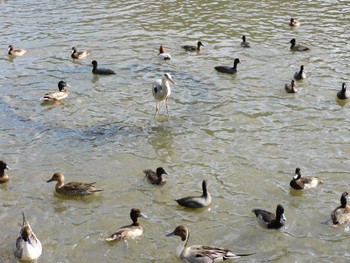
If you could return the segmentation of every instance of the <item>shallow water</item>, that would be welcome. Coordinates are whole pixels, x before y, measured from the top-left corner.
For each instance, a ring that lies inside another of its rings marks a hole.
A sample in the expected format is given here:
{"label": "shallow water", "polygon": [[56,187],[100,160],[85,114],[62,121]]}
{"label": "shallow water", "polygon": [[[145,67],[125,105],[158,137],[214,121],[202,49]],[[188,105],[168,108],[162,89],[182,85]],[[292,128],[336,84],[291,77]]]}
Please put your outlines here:
{"label": "shallow water", "polygon": [[[23,210],[43,245],[43,253],[38,262],[180,262],[174,255],[180,239],[164,237],[181,223],[191,228],[190,244],[210,244],[232,248],[238,252],[257,252],[254,256],[238,260],[244,262],[349,262],[348,243],[349,234],[348,227],[333,228],[327,224],[332,210],[339,204],[340,195],[348,190],[349,155],[349,103],[336,101],[336,93],[344,82],[349,82],[349,4],[345,1],[207,1],[150,1],[143,3],[128,0],[95,2],[77,1],[1,1],[2,46],[0,84],[1,157],[12,169],[10,182],[0,186],[0,215],[1,223],[0,262],[17,262],[12,253]],[[67,199],[54,194],[54,184],[45,183],[57,171],[63,171],[67,181],[97,182],[96,186],[105,190],[99,195],[81,199]],[[141,239],[130,241],[128,250],[121,243],[110,246],[103,240],[119,227],[130,222],[129,213],[132,207],[141,209],[149,218],[139,220],[146,230]],[[162,104],[160,116],[154,119],[155,105],[151,92],[151,83],[165,72],[171,73],[178,86],[173,87],[169,103],[170,119],[165,116],[165,108]],[[274,211],[278,203],[284,204],[287,221],[283,231],[267,231],[257,224],[252,208],[262,208]],[[213,200],[210,208],[193,211],[178,207],[173,199],[199,193],[203,179],[207,179]],[[301,167],[303,175],[317,175],[325,181],[321,187],[303,192],[290,191],[289,183],[297,166]],[[58,81],[63,79],[71,84],[70,97],[60,104],[42,104],[39,98],[48,91],[56,90]],[[144,181],[142,170],[162,166],[170,173],[167,184],[156,188]],[[303,63],[308,78],[298,82],[299,94],[286,94],[284,87]],[[101,67],[111,68],[118,73],[114,76],[94,77],[91,72],[91,59],[96,59]],[[220,74],[213,69],[217,65],[231,65],[237,56],[242,61],[235,76]],[[72,62],[70,52],[72,45],[81,50],[92,50],[92,57]],[[8,43],[30,51],[23,57],[10,58],[5,54]],[[301,53],[289,52],[289,42],[291,37],[311,48],[310,52]],[[201,53],[186,53],[179,47],[184,44],[194,44],[199,40],[203,41],[204,47]],[[174,58],[169,62],[160,62],[156,56],[161,43]],[[298,29],[292,29],[287,25],[291,16],[303,23]],[[243,33],[252,46],[249,50],[239,47]]]}

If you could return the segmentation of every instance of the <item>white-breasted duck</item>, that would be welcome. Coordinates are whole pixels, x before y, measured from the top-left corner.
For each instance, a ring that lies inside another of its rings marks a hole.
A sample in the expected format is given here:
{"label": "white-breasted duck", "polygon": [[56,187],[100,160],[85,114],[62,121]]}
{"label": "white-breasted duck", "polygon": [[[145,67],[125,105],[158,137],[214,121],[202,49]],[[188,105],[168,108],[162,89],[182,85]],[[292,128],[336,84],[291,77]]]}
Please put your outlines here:
{"label": "white-breasted duck", "polygon": [[210,205],[211,201],[211,196],[207,189],[207,185],[206,180],[203,180],[202,185],[202,195],[200,196],[191,196],[185,197],[178,199],[174,200],[180,205],[189,208],[201,208]]}
{"label": "white-breasted duck", "polygon": [[92,73],[98,75],[112,75],[116,74],[113,70],[104,68],[98,68],[98,64],[96,60],[93,60],[92,63],[93,66]]}
{"label": "white-breasted duck", "polygon": [[169,175],[167,171],[162,167],[158,167],[155,172],[153,170],[149,169],[147,169],[143,171],[147,180],[152,184],[155,185],[162,185],[166,183],[166,180],[161,176],[164,174]]}
{"label": "white-breasted duck", "polygon": [[165,52],[165,49],[163,45],[160,45],[159,52],[157,56],[162,60],[169,60],[171,59],[171,55],[170,54]]}
{"label": "white-breasted duck", "polygon": [[239,62],[240,64],[240,60],[237,58],[235,58],[233,67],[229,66],[216,66],[215,69],[216,70],[223,73],[234,74],[237,72],[237,66]]}
{"label": "white-breasted duck", "polygon": [[306,51],[311,50],[307,47],[302,45],[296,44],[296,39],[294,38],[290,40],[291,46],[290,45],[290,50],[297,51]]}
{"label": "white-breasted duck", "polygon": [[201,50],[201,46],[204,46],[200,40],[199,42],[198,40],[197,45],[185,45],[181,47],[187,51],[199,51]]}
{"label": "white-breasted duck", "polygon": [[344,100],[349,98],[350,97],[350,93],[347,91],[346,87],[346,83],[344,83],[342,84],[342,88],[341,90],[337,92],[337,98],[341,100]]}
{"label": "white-breasted duck", "polygon": [[165,73],[162,79],[158,79],[153,82],[152,87],[152,92],[154,99],[155,97],[156,105],[156,110],[155,117],[156,117],[159,111],[159,102],[165,101],[166,108],[168,117],[169,117],[168,108],[168,99],[171,93],[171,88],[169,83],[176,85],[175,81],[172,78],[172,77],[169,73]]}
{"label": "white-breasted duck", "polygon": [[76,59],[81,59],[85,58],[90,55],[91,55],[91,52],[89,51],[79,51],[79,53],[75,47],[72,47],[71,54],[71,58]]}
{"label": "white-breasted duck", "polygon": [[295,80],[299,80],[307,78],[306,77],[306,75],[304,71],[304,65],[301,65],[300,68],[300,70],[296,72],[295,71],[294,78]]}
{"label": "white-breasted duck", "polygon": [[350,207],[347,203],[348,192],[344,192],[341,196],[340,201],[341,205],[336,208],[336,209],[332,211],[331,216],[332,221],[333,225],[334,226],[343,225],[341,224],[349,223],[350,221]]}
{"label": "white-breasted duck", "polygon": [[298,91],[297,87],[296,89],[296,84],[294,80],[292,80],[290,84],[288,83],[285,84],[285,89],[287,93],[297,93]]}
{"label": "white-breasted duck", "polygon": [[295,174],[293,178],[290,182],[290,187],[297,190],[314,188],[318,186],[320,184],[324,182],[317,177],[315,176],[302,176],[301,174],[301,170],[298,166],[295,171]]}
{"label": "white-breasted duck", "polygon": [[284,226],[283,220],[284,221],[286,221],[286,217],[284,215],[284,208],[282,205],[278,204],[276,210],[276,214],[273,213],[265,210],[259,209],[253,209],[252,211],[256,216],[260,224],[269,229],[279,229]]}
{"label": "white-breasted duck", "polygon": [[246,37],[244,34],[242,37],[242,41],[240,45],[242,47],[247,48],[251,47],[250,43],[246,41]]}
{"label": "white-breasted duck", "polygon": [[294,27],[299,27],[300,26],[300,22],[297,20],[293,18],[291,18],[289,24],[289,26]]}
{"label": "white-breasted duck", "polygon": [[13,56],[22,56],[27,53],[28,50],[24,49],[14,49],[14,46],[13,45],[9,45],[8,48],[8,55]]}
{"label": "white-breasted duck", "polygon": [[47,93],[43,96],[42,100],[47,101],[55,101],[55,102],[59,101],[68,97],[69,93],[66,88],[71,86],[64,81],[59,81],[58,85],[58,89],[60,90],[56,91]]}
{"label": "white-breasted duck", "polygon": [[0,161],[0,184],[4,183],[8,181],[9,181],[10,177],[9,176],[5,171],[6,169],[9,170],[10,170],[9,166],[4,161]]}

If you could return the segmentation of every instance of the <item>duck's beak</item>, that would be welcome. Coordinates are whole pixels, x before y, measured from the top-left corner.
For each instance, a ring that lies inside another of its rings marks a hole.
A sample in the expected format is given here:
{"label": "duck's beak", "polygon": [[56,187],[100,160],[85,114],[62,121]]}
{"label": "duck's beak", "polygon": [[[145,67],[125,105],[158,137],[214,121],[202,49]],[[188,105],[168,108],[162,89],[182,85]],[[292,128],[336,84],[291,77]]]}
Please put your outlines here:
{"label": "duck's beak", "polygon": [[148,218],[148,216],[141,212],[140,215],[140,217],[147,218]]}
{"label": "duck's beak", "polygon": [[53,181],[53,178],[50,179],[46,181],[48,183]]}
{"label": "duck's beak", "polygon": [[66,84],[67,87],[71,87],[71,85],[67,83]]}
{"label": "duck's beak", "polygon": [[168,175],[170,174],[165,170],[164,171],[166,175]]}
{"label": "duck's beak", "polygon": [[5,168],[5,169],[10,170],[11,170],[11,169],[7,164]]}
{"label": "duck's beak", "polygon": [[283,221],[287,221],[286,216],[285,218],[284,212],[281,216],[281,218]]}
{"label": "duck's beak", "polygon": [[167,237],[174,236],[174,232],[172,232],[165,235]]}

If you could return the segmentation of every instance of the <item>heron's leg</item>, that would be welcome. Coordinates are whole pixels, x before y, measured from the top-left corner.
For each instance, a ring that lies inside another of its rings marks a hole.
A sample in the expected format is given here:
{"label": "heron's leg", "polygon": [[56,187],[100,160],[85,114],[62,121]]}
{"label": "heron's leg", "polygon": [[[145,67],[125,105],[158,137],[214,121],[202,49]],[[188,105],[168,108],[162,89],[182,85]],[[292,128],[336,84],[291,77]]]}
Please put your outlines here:
{"label": "heron's leg", "polygon": [[159,111],[159,106],[157,100],[156,102],[156,110],[154,118],[156,118],[157,114]]}
{"label": "heron's leg", "polygon": [[168,107],[168,98],[166,98],[165,101],[167,113],[167,114],[169,118]]}

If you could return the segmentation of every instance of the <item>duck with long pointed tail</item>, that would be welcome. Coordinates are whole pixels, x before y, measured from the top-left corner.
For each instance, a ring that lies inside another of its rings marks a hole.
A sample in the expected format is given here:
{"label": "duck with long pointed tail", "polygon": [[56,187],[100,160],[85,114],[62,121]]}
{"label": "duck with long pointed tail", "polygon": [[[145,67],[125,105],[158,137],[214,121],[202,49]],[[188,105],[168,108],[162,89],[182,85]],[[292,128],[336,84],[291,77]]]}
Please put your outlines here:
{"label": "duck with long pointed tail", "polygon": [[35,260],[41,256],[42,252],[42,245],[39,239],[37,238],[25,217],[24,213],[22,213],[23,218],[23,222],[21,227],[19,236],[16,241],[16,243],[14,249],[14,254],[19,260],[24,261],[30,261]]}
{"label": "duck with long pointed tail", "polygon": [[203,180],[202,185],[202,195],[200,196],[191,196],[185,197],[175,200],[179,205],[189,208],[201,208],[210,205],[211,201],[211,196],[207,189],[207,185],[206,180]]}
{"label": "duck with long pointed tail", "polygon": [[176,251],[177,256],[182,260],[186,262],[193,263],[214,263],[223,261],[227,260],[236,259],[245,256],[249,256],[255,254],[255,253],[242,254],[238,254],[229,249],[220,247],[209,246],[205,245],[196,245],[188,246],[188,242],[190,234],[188,227],[180,225],[176,227],[174,231],[166,235],[167,237],[174,236],[179,236],[182,242],[178,247]]}
{"label": "duck with long pointed tail", "polygon": [[171,75],[169,73],[165,73],[162,79],[158,79],[152,83],[152,92],[154,99],[155,97],[156,105],[156,110],[155,117],[156,117],[159,111],[159,103],[163,101],[165,101],[166,108],[168,117],[169,117],[168,108],[168,99],[171,93],[171,88],[169,83],[171,83],[174,85],[176,85],[175,81],[173,80]]}

